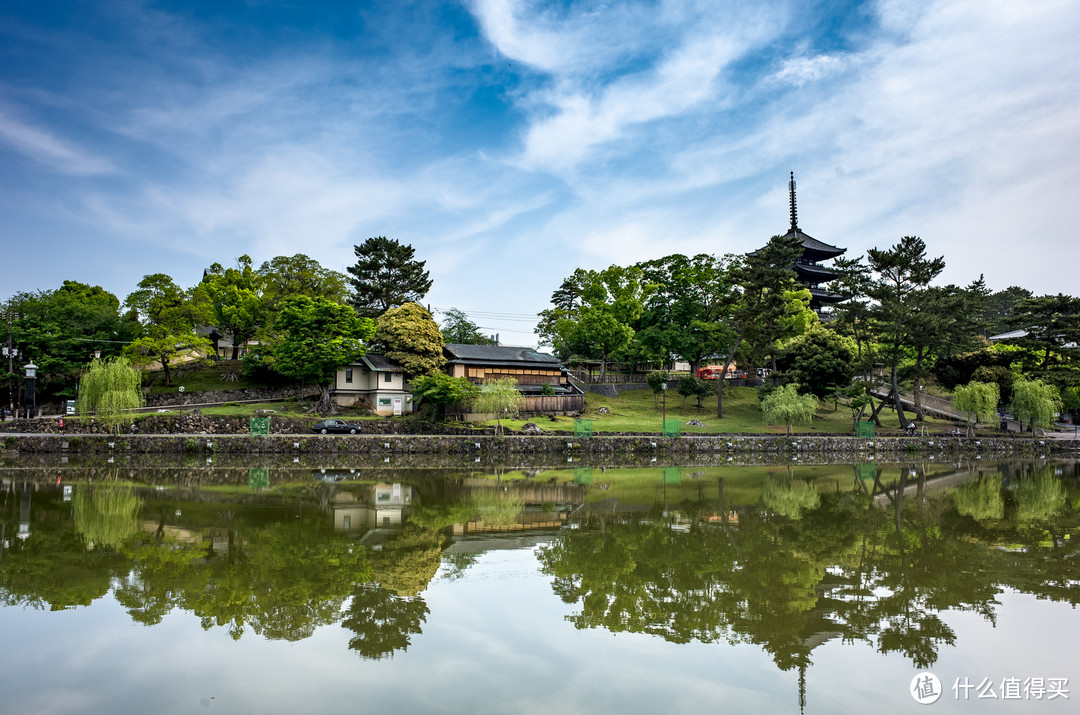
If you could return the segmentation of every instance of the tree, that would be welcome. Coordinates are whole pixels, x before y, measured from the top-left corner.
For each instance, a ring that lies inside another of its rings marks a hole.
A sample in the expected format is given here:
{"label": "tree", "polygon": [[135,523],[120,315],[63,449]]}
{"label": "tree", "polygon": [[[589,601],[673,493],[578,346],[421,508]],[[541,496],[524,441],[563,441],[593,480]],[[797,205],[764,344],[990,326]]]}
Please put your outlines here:
{"label": "tree", "polygon": [[804,391],[809,392],[820,398],[835,393],[836,389],[849,385],[854,373],[854,354],[849,341],[827,328],[815,325],[810,331],[789,341],[780,351],[777,357],[777,366],[789,380],[802,386]]}
{"label": "tree", "polygon": [[452,308],[445,312],[446,317],[440,328],[445,343],[458,344],[489,345],[496,344],[496,341],[480,333],[479,327],[471,321],[465,312],[456,308]]}
{"label": "tree", "polygon": [[[31,359],[38,367],[37,391],[39,396],[74,397],[79,375],[85,368],[94,350],[100,350],[105,357],[120,353],[122,344],[130,341],[138,326],[133,318],[121,316],[119,298],[99,287],[65,280],[59,289],[16,294],[10,302],[13,317],[12,328],[13,345],[25,359],[20,361],[20,365]],[[6,375],[7,359],[0,369]]]}
{"label": "tree", "polygon": [[353,247],[357,262],[346,270],[350,274],[349,283],[353,289],[353,304],[359,315],[374,318],[390,309],[408,302],[419,302],[426,296],[433,283],[425,269],[425,261],[415,260],[415,251],[411,245],[404,245],[395,240],[380,236],[369,238],[362,244]]}
{"label": "tree", "polygon": [[867,253],[870,267],[875,274],[868,289],[868,295],[876,302],[871,313],[879,325],[883,340],[888,345],[891,394],[896,412],[901,425],[905,423],[904,413],[899,386],[899,368],[901,359],[910,343],[909,330],[914,309],[913,293],[926,287],[946,266],[943,257],[927,259],[925,243],[917,237],[904,235],[899,242],[887,250],[869,249]]}
{"label": "tree", "polygon": [[124,303],[136,312],[141,322],[139,336],[124,351],[136,365],[145,365],[155,361],[159,361],[164,373],[165,385],[171,385],[171,363],[181,356],[205,354],[211,349],[210,341],[196,333],[196,325],[205,323],[209,318],[203,306],[178,287],[170,276],[158,273],[145,276],[138,285],[138,289],[129,295]]}
{"label": "tree", "polygon": [[95,416],[111,431],[119,433],[121,425],[133,422],[133,416],[130,411],[145,404],[141,386],[141,376],[138,370],[133,369],[125,358],[115,357],[102,360],[96,359],[91,362],[88,371],[81,379],[76,409],[81,417]]}
{"label": "tree", "polygon": [[785,423],[787,429],[786,434],[791,435],[791,422],[810,424],[817,408],[818,400],[813,394],[803,395],[798,394],[798,385],[790,383],[770,391],[761,401],[761,409],[764,417],[769,424],[781,421]]}
{"label": "tree", "polygon": [[264,287],[262,276],[253,270],[250,256],[243,255],[237,259],[237,268],[224,269],[218,262],[213,264],[193,292],[196,301],[203,301],[216,328],[229,334],[233,343],[232,360],[238,360],[240,346],[254,336],[262,324],[264,309],[262,294]]}
{"label": "tree", "polygon": [[410,302],[388,310],[375,320],[376,329],[375,340],[384,350],[386,357],[401,365],[406,379],[411,380],[422,375],[431,375],[439,372],[445,363],[443,352],[443,336],[429,312],[418,304]]}
{"label": "tree", "polygon": [[298,296],[285,301],[274,327],[280,334],[271,349],[274,360],[274,369],[281,374],[299,380],[308,380],[322,387],[320,399],[313,409],[320,414],[329,414],[337,409],[330,397],[330,389],[338,369],[359,359],[366,352],[365,341],[370,340],[375,331],[373,321],[356,315],[351,307],[334,303],[326,299]]}
{"label": "tree", "polygon": [[475,409],[478,413],[494,414],[497,421],[497,432],[501,432],[501,417],[516,417],[524,405],[525,400],[524,396],[518,389],[516,380],[511,377],[492,380],[485,380],[479,388],[479,393],[474,401]]}
{"label": "tree", "polygon": [[659,371],[651,371],[646,376],[646,382],[654,395],[654,407],[659,407],[658,401],[660,394],[664,388],[665,383],[670,379],[670,374],[665,370]]}
{"label": "tree", "polygon": [[[1059,294],[1022,300],[1016,305],[1015,314],[1017,322],[1027,331],[1027,336],[1012,341],[1028,349],[1032,357],[1032,367],[1045,371],[1052,367],[1052,359],[1056,353],[1062,353],[1061,347],[1066,344],[1080,342],[1080,298]],[[1062,361],[1067,361],[1066,356],[1061,354]]]}
{"label": "tree", "polygon": [[653,362],[666,365],[674,354],[690,363],[692,373],[707,358],[727,350],[734,336],[732,329],[723,319],[729,315],[737,292],[734,280],[735,268],[741,264],[741,259],[730,255],[719,257],[701,254],[689,258],[679,253],[637,265],[642,269],[642,280],[657,287],[645,300],[643,313],[635,326],[635,339],[644,345]]}
{"label": "tree", "polygon": [[321,297],[336,303],[345,303],[348,298],[348,283],[345,275],[337,271],[326,269],[317,261],[304,254],[299,253],[292,256],[278,256],[262,264],[257,272],[263,284],[265,309],[275,316],[279,306],[285,299],[293,296],[304,295],[312,298]]}
{"label": "tree", "polygon": [[[952,405],[956,410],[971,414],[971,421],[977,424],[980,420],[988,421],[997,416],[997,408],[1000,396],[997,384],[972,381],[966,385],[955,387],[952,399]],[[969,435],[971,432],[971,426],[969,421]]]}
{"label": "tree", "polygon": [[790,308],[789,298],[784,294],[795,286],[796,274],[792,268],[796,259],[802,252],[802,242],[796,237],[773,236],[765,247],[749,255],[744,263],[736,269],[735,279],[742,289],[730,319],[736,332],[727,353],[717,389],[717,417],[723,418],[723,383],[736,352],[746,340],[748,352],[760,351],[762,346],[769,344],[778,336],[777,327]]}
{"label": "tree", "polygon": [[657,287],[644,281],[642,270],[635,266],[627,268],[613,265],[600,272],[578,269],[553,296],[553,302],[558,298],[560,302],[551,309],[541,312],[537,331],[542,343],[553,346],[557,354],[566,359],[575,353],[598,358],[601,362],[600,381],[604,379],[609,358],[614,353],[628,347],[634,335],[632,324],[640,318],[644,309],[644,301]]}
{"label": "tree", "polygon": [[478,388],[466,378],[455,378],[441,372],[437,372],[432,374],[419,377],[411,382],[411,390],[414,396],[422,402],[426,402],[432,405],[432,422],[445,417],[445,408],[450,405],[468,402],[476,398],[479,392]]}
{"label": "tree", "polygon": [[1034,436],[1036,427],[1047,428],[1051,425],[1056,415],[1062,408],[1061,398],[1057,388],[1040,380],[1030,380],[1018,379],[1013,384],[1012,388],[1013,392],[1010,404],[1010,412],[1022,423],[1026,421]]}

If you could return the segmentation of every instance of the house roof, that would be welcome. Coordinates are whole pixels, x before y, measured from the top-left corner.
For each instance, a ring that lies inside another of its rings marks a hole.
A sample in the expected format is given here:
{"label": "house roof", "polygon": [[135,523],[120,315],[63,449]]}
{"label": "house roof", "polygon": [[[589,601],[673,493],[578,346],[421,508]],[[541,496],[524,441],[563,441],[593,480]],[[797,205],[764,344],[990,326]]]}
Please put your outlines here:
{"label": "house roof", "polygon": [[400,372],[404,369],[400,365],[384,356],[386,355],[375,353],[368,353],[361,358],[362,362],[373,372],[387,371],[392,372]]}
{"label": "house roof", "polygon": [[534,348],[494,345],[444,344],[444,352],[449,362],[457,364],[489,365],[493,364],[522,366],[527,365],[533,365],[551,368],[562,368],[562,364],[555,356],[538,352]]}

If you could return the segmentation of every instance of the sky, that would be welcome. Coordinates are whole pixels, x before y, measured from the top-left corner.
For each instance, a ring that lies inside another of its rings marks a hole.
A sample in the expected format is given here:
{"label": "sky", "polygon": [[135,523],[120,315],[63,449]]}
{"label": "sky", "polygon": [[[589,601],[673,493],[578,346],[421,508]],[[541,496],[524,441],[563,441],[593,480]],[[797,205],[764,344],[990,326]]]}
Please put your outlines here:
{"label": "sky", "polygon": [[573,269],[626,265],[675,253],[744,253],[789,229],[788,172],[796,173],[799,228],[855,257],[915,234],[948,265],[939,281],[966,285],[983,274],[992,291],[1018,285],[1040,294],[1076,293],[1080,216],[1080,3],[1070,0],[695,1],[675,0],[596,2],[509,0],[334,2],[268,0],[185,2],[5,0],[0,12],[0,301],[19,291],[56,289],[65,279],[100,285],[123,300],[146,274],[167,273],[182,287],[195,285],[207,265],[303,253],[340,272],[355,261],[354,246],[375,235],[412,245],[434,280],[426,301],[436,312],[458,307],[505,344],[534,345],[534,318]]}

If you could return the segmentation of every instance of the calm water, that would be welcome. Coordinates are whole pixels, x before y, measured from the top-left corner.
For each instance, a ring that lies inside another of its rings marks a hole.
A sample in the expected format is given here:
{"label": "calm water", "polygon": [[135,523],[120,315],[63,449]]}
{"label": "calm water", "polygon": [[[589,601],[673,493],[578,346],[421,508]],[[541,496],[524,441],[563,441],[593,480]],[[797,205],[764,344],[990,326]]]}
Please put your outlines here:
{"label": "calm water", "polygon": [[1073,463],[725,466],[467,470],[303,465],[217,466],[190,459],[168,465],[35,463],[0,466],[3,545],[0,576],[0,711],[16,713],[362,712],[469,713],[927,712],[914,696],[928,696],[927,672],[940,681],[936,712],[1075,712],[1080,698],[1080,469]]}

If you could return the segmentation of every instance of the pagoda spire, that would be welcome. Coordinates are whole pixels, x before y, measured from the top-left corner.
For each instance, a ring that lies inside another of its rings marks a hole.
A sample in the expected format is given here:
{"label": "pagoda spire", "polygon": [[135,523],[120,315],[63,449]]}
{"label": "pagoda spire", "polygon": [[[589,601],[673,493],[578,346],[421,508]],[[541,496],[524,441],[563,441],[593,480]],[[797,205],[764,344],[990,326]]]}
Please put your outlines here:
{"label": "pagoda spire", "polygon": [[790,215],[791,227],[792,231],[797,230],[796,190],[796,184],[794,178],[793,170],[790,175],[789,189],[790,195]]}

